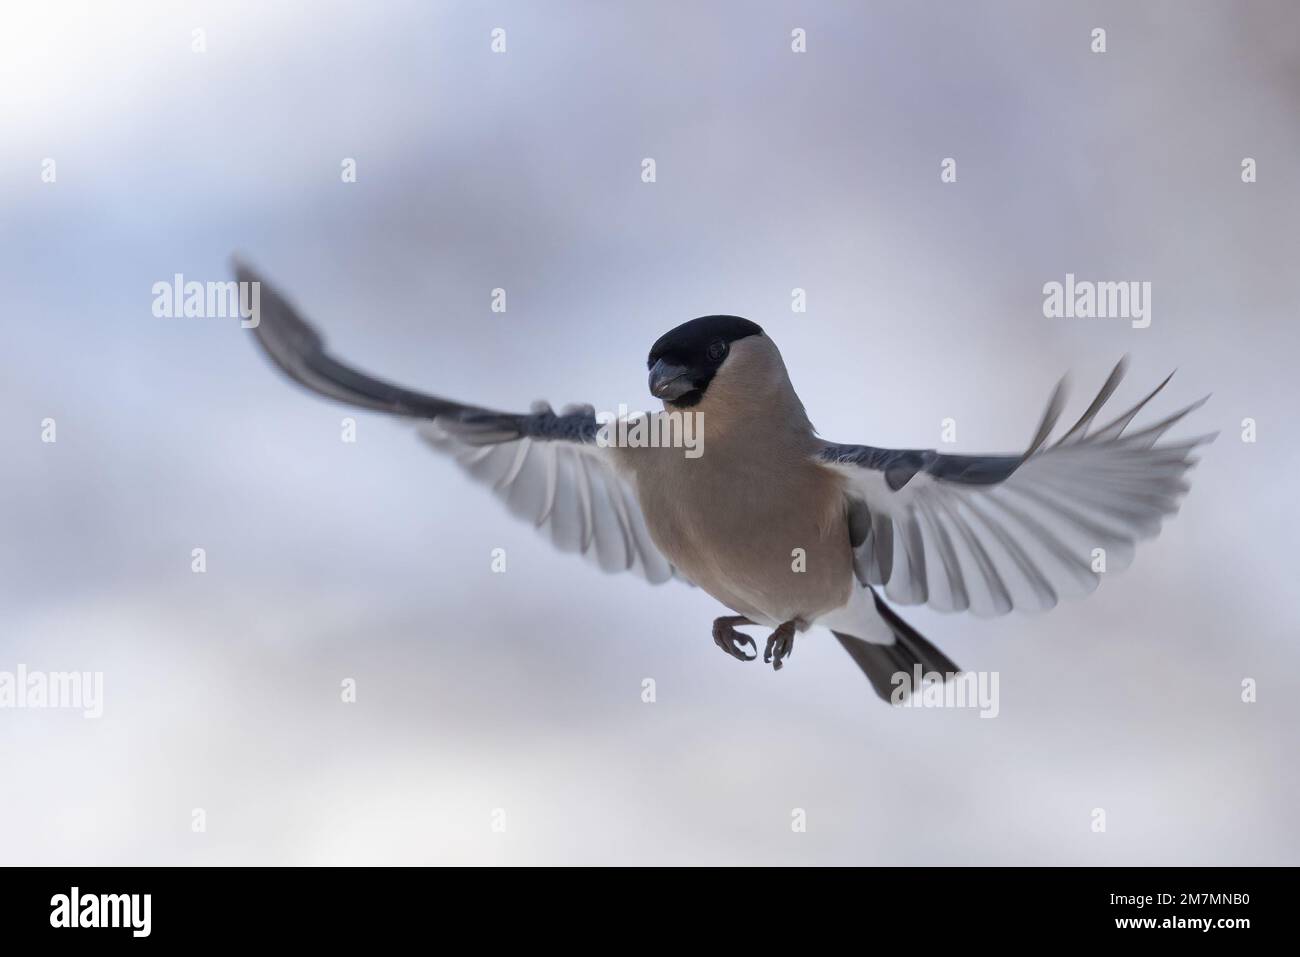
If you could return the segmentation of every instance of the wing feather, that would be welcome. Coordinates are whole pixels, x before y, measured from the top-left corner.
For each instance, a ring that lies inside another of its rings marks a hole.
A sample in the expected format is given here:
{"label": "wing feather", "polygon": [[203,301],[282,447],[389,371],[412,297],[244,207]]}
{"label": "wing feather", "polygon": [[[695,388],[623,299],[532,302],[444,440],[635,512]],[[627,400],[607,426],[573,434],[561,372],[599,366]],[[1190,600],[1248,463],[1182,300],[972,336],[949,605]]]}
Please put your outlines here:
{"label": "wing feather", "polygon": [[680,576],[650,538],[634,489],[609,451],[596,443],[597,425],[591,406],[573,407],[558,415],[545,403],[537,403],[529,413],[506,413],[428,395],[380,380],[342,363],[327,353],[324,339],[271,284],[243,263],[234,263],[238,280],[259,283],[261,310],[254,331],[257,343],[280,371],[312,392],[357,407],[419,421],[419,432],[431,447],[450,454],[470,477],[490,487],[512,514],[537,526],[560,551],[581,553],[607,572],[631,570],[655,584]]}
{"label": "wing feather", "polygon": [[1094,433],[1088,430],[1122,381],[1128,363],[1121,359],[1081,416],[1054,445],[1046,444],[1064,406],[1063,384],[1056,387],[1027,451],[1023,455],[970,456],[825,443],[817,461],[845,476],[850,513],[864,533],[854,537],[856,573],[864,584],[882,586],[891,601],[993,617],[1014,609],[1041,610],[1096,588],[1100,577],[1093,564],[1104,553],[1106,571],[1120,570],[1131,562],[1137,542],[1157,535],[1164,520],[1176,512],[1189,487],[1187,473],[1197,460],[1191,453],[1214,438],[1214,434],[1160,445],[1161,436],[1204,403],[1204,398],[1136,432],[1125,432],[1134,419],[1169,382],[1169,377],[1134,406]]}

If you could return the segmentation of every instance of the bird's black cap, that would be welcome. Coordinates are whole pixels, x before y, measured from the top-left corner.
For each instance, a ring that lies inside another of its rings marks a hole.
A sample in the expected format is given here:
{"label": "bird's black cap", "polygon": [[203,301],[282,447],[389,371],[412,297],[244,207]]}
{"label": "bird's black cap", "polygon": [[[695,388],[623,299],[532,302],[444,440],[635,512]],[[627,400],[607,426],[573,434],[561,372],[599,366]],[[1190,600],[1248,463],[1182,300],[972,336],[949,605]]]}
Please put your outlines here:
{"label": "bird's black cap", "polygon": [[743,338],[763,335],[763,330],[756,324],[738,316],[714,315],[697,318],[677,327],[660,337],[651,349],[647,363],[650,373],[649,385],[651,393],[678,407],[689,407],[698,403],[727,357],[732,343]]}
{"label": "bird's black cap", "polygon": [[661,336],[652,346],[647,362],[648,366],[653,365],[658,359],[667,357],[686,364],[696,364],[701,357],[707,357],[710,346],[719,340],[728,345],[735,341],[746,337],[765,334],[758,324],[741,317],[728,315],[712,315],[696,318],[678,326]]}

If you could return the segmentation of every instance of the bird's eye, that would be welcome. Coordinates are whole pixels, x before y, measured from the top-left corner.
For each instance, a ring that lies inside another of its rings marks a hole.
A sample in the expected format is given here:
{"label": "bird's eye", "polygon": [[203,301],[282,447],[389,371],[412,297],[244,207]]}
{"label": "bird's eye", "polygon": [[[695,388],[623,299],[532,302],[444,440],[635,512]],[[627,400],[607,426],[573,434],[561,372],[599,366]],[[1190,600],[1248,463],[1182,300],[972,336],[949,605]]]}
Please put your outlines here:
{"label": "bird's eye", "polygon": [[708,346],[707,353],[709,359],[716,362],[721,360],[727,354],[728,346],[726,342],[720,339],[714,341]]}

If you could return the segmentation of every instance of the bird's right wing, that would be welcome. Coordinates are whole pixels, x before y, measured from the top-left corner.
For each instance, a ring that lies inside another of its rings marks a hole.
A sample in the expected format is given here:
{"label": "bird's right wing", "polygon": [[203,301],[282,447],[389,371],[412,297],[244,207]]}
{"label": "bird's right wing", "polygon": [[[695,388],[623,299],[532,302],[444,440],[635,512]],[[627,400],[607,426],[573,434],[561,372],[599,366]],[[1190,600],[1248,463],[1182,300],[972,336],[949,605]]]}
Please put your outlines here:
{"label": "bird's right wing", "polygon": [[321,336],[272,285],[241,262],[234,263],[238,281],[260,283],[260,313],[253,331],[262,349],[284,374],[313,392],[356,407],[419,420],[420,435],[434,448],[449,453],[471,477],[489,486],[513,514],[534,524],[560,551],[581,553],[605,571],[632,571],[656,585],[674,577],[682,578],[651,541],[634,488],[618,469],[609,449],[597,444],[598,426],[591,406],[568,408],[558,415],[545,403],[536,404],[530,413],[504,413],[409,390],[372,377],[331,357]]}
{"label": "bird's right wing", "polygon": [[[585,555],[606,572],[630,571],[655,584],[683,576],[664,558],[651,539],[633,486],[615,469],[607,450],[589,441],[555,439],[526,433],[515,439],[485,443],[472,431],[466,433],[458,422],[437,416],[420,425],[419,433],[433,448],[450,453],[470,476],[491,488],[512,514],[535,525],[560,551]],[[585,407],[557,416],[545,405],[535,407],[533,415],[557,421],[580,419],[584,433],[589,422],[594,435],[594,412]]]}

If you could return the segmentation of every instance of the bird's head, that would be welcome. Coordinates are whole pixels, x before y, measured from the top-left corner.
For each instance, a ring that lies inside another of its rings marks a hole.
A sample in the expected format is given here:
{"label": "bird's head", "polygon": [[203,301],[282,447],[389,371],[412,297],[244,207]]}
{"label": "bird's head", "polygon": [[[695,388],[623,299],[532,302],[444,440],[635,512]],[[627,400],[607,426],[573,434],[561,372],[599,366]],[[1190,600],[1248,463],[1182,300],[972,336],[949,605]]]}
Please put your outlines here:
{"label": "bird's head", "polygon": [[697,318],[676,327],[659,338],[651,348],[648,359],[650,392],[674,408],[689,408],[699,403],[717,374],[725,368],[736,344],[751,337],[764,337],[763,328],[750,321],[736,316],[714,315]]}

